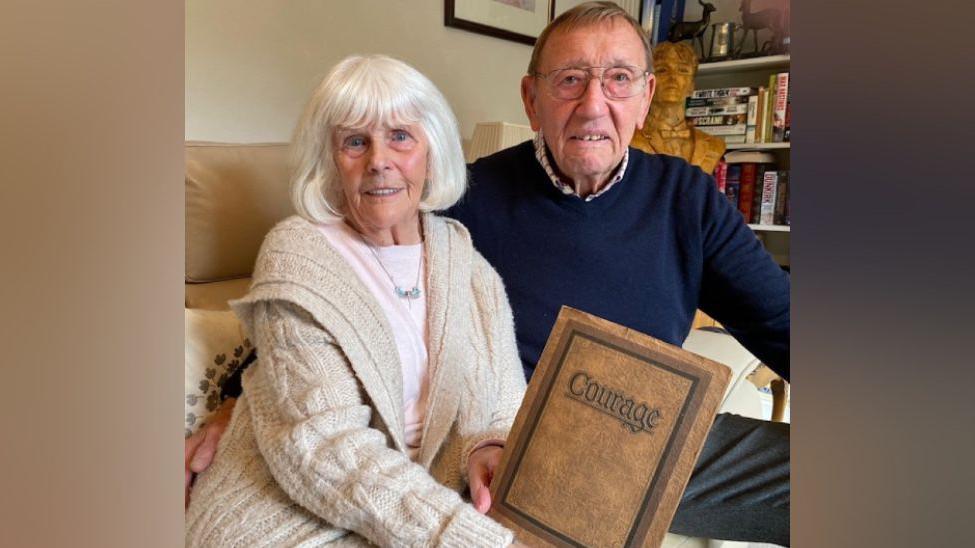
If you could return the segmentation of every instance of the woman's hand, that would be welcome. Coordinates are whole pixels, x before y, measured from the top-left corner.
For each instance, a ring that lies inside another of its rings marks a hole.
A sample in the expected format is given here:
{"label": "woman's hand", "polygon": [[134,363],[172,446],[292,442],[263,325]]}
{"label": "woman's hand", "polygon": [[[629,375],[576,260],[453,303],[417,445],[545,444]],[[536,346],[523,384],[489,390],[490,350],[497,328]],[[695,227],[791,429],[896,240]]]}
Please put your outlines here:
{"label": "woman's hand", "polygon": [[503,451],[502,447],[495,445],[488,445],[475,450],[468,459],[468,477],[472,503],[477,511],[483,514],[487,512],[491,506],[490,486],[495,470],[500,462]]}
{"label": "woman's hand", "polygon": [[215,455],[219,441],[229,423],[236,400],[235,398],[228,398],[210,418],[207,423],[191,436],[185,440],[184,447],[185,479],[185,508],[189,505],[191,487],[194,475],[202,472],[209,467]]}

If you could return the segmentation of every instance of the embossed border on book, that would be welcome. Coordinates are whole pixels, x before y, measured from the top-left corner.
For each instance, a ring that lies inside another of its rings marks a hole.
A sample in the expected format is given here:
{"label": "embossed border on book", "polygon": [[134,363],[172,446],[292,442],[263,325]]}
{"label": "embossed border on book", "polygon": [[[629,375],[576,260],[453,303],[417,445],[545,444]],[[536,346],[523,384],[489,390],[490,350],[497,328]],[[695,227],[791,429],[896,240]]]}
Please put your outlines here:
{"label": "embossed border on book", "polygon": [[561,370],[575,338],[580,337],[618,352],[626,354],[651,367],[663,369],[669,373],[687,378],[692,382],[682,404],[680,413],[646,487],[641,506],[629,528],[625,546],[636,546],[641,544],[647,535],[667,486],[660,478],[669,478],[679,456],[672,449],[683,445],[700,410],[713,375],[706,369],[678,361],[672,357],[575,319],[567,319],[554,353],[557,357],[554,363],[545,369],[540,390],[542,397],[535,399],[530,407],[525,424],[520,428],[514,444],[515,450],[500,477],[494,511],[528,529],[541,538],[548,538],[550,542],[579,546],[585,546],[561,531],[551,528],[525,510],[514,505],[507,499],[510,489],[519,472],[521,461],[528,448],[527,440],[531,439],[553,391],[553,385]]}

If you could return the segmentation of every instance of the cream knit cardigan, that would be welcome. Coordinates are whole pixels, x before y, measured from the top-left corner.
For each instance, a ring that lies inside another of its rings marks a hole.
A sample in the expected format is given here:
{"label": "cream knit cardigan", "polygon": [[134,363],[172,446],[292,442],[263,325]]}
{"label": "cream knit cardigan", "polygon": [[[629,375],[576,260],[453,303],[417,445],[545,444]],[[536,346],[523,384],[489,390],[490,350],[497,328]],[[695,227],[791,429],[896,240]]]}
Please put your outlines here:
{"label": "cream knit cardigan", "polygon": [[243,374],[243,390],[212,466],[198,479],[186,517],[186,546],[317,546],[322,544],[400,546],[505,546],[513,542],[510,531],[475,510],[458,495],[466,488],[467,455],[482,440],[506,437],[525,391],[525,383],[516,348],[512,316],[500,277],[473,248],[467,230],[456,221],[422,213],[427,270],[430,397],[417,463],[407,457],[404,436],[402,373],[394,340],[382,309],[349,266],[312,224],[296,216],[279,223],[266,237],[257,260],[250,294],[231,304],[260,351],[260,359]]}

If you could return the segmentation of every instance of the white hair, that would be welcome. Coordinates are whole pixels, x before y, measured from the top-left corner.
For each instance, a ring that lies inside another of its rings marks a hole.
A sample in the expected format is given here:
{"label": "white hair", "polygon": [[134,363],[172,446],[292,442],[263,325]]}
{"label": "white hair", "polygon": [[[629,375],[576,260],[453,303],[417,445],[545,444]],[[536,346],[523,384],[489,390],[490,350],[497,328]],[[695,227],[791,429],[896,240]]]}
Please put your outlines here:
{"label": "white hair", "polygon": [[296,130],[293,145],[295,171],[291,190],[293,203],[299,215],[313,222],[325,222],[344,217],[344,198],[341,179],[334,160],[336,148],[333,138],[335,128],[363,128],[373,125],[391,126],[418,124],[429,144],[427,178],[419,205],[420,211],[434,211],[448,208],[458,201],[466,189],[466,170],[457,121],[445,98],[431,81],[410,65],[384,55],[353,55],[342,60],[327,74],[312,94]]}

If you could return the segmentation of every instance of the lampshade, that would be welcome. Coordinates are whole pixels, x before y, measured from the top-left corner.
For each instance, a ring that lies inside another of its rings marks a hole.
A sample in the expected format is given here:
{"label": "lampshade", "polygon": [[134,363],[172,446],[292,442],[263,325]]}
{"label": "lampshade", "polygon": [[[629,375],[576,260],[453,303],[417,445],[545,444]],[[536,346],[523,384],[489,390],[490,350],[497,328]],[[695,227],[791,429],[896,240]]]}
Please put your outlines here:
{"label": "lampshade", "polygon": [[534,138],[534,133],[529,126],[500,122],[482,122],[475,125],[467,155],[466,162],[472,162],[479,158],[520,143]]}

